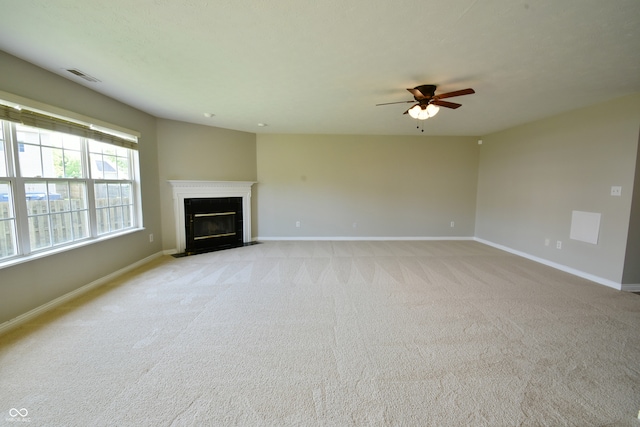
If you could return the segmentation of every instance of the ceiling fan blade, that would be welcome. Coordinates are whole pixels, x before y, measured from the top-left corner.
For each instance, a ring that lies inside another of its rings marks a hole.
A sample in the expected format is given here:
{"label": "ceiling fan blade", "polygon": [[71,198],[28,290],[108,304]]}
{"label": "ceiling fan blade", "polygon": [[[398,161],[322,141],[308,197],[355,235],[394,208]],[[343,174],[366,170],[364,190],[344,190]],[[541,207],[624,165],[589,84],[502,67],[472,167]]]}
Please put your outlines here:
{"label": "ceiling fan blade", "polygon": [[413,89],[407,89],[414,97],[417,101],[428,98],[421,92],[421,91],[415,88]]}
{"label": "ceiling fan blade", "polygon": [[460,108],[461,104],[446,101],[442,101],[438,99],[436,99],[430,103],[433,104],[444,107],[454,109]]}
{"label": "ceiling fan blade", "polygon": [[475,92],[473,89],[470,88],[446,93],[437,95],[434,98],[440,99],[453,97],[465,95],[474,94]]}
{"label": "ceiling fan blade", "polygon": [[414,101],[402,101],[398,102],[394,102],[386,103],[376,104],[376,106],[389,105],[394,104],[409,103],[416,102]]}
{"label": "ceiling fan blade", "polygon": [[416,105],[420,105],[421,104],[416,104],[412,106],[403,113],[404,114],[408,114],[409,110],[410,110],[416,106]]}

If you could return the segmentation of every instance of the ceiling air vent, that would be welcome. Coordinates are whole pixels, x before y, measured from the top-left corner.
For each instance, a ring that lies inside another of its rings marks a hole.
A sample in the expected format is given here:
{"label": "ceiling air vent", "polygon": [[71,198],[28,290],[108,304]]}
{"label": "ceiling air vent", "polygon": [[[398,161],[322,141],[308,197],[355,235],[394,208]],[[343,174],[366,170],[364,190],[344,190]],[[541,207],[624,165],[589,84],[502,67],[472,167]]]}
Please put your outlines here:
{"label": "ceiling air vent", "polygon": [[75,69],[67,69],[68,72],[74,74],[74,75],[83,79],[90,82],[99,82],[101,81],[79,70]]}

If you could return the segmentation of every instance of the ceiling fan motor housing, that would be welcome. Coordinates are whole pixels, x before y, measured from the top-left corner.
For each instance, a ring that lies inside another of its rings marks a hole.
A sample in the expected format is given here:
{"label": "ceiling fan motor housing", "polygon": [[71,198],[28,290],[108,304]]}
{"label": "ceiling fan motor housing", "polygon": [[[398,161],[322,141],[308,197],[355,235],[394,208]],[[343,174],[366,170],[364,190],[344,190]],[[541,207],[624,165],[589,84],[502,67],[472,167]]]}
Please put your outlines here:
{"label": "ceiling fan motor housing", "polygon": [[[436,85],[421,85],[414,88],[414,89],[418,90],[424,97],[430,99],[434,97],[436,88]],[[414,97],[417,101],[422,100],[418,97],[414,95]]]}

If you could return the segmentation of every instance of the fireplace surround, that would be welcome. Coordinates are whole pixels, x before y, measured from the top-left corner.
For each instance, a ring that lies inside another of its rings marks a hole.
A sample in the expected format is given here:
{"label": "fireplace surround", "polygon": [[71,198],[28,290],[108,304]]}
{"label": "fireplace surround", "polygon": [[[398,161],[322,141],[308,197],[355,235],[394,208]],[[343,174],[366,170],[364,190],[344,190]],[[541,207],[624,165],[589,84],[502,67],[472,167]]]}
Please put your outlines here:
{"label": "fireplace surround", "polygon": [[[227,222],[231,221],[242,228],[241,233],[236,243],[243,244],[251,243],[251,187],[256,182],[242,181],[205,181],[183,180],[168,180],[173,192],[174,212],[176,236],[176,252],[180,254],[187,253],[187,238],[188,230],[186,225],[188,218],[185,211],[185,201],[211,199],[210,205],[214,206],[227,201],[236,200],[241,210],[241,219],[236,215],[233,219],[229,218]],[[231,237],[220,235],[229,233],[217,230],[224,225],[199,225],[202,236],[209,232],[214,239]],[[226,209],[217,209],[220,213],[214,209],[208,213],[223,214],[230,214],[230,210]],[[211,219],[202,212],[198,212],[203,220]]]}

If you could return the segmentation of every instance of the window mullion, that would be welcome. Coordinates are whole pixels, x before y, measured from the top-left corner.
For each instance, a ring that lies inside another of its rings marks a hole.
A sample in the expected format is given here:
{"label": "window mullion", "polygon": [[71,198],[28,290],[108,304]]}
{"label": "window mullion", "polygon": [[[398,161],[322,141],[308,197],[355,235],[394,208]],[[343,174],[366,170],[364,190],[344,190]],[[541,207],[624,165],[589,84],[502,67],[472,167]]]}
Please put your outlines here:
{"label": "window mullion", "polygon": [[90,237],[94,238],[98,236],[98,232],[95,197],[95,181],[92,175],[92,170],[90,160],[91,160],[90,153],[90,144],[88,139],[84,138],[83,140],[82,153],[84,169],[84,175],[86,178],[87,188],[86,186],[87,196],[87,202],[89,218],[89,223]]}
{"label": "window mullion", "polygon": [[131,150],[129,153],[129,164],[130,180],[132,187],[132,200],[131,200],[133,207],[132,217],[134,222],[135,227],[143,227],[142,204],[140,182],[140,178],[138,151]]}
{"label": "window mullion", "polygon": [[97,216],[96,212],[95,191],[95,181],[91,178],[87,180],[87,194],[88,200],[87,200],[89,211],[89,219],[90,235],[93,239],[98,236]]}
{"label": "window mullion", "polygon": [[7,122],[5,122],[3,127],[4,133],[3,137],[5,142],[5,157],[8,177],[14,177],[18,175],[16,167],[17,159],[17,149],[14,149],[15,145],[16,145],[14,141],[15,137],[14,125]]}
{"label": "window mullion", "polygon": [[15,218],[16,219],[18,254],[27,255],[31,253],[31,248],[29,235],[28,214],[28,209],[26,201],[25,180],[20,177],[16,177],[13,182]]}
{"label": "window mullion", "polygon": [[4,128],[8,131],[5,135],[5,146],[7,158],[7,166],[12,189],[13,204],[16,232],[16,255],[23,255],[29,254],[31,250],[30,246],[27,213],[24,179],[20,178],[20,168],[18,158],[19,149],[18,145],[17,136],[14,123],[5,122]]}

